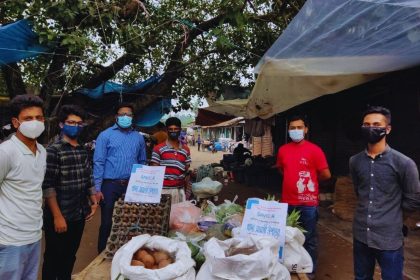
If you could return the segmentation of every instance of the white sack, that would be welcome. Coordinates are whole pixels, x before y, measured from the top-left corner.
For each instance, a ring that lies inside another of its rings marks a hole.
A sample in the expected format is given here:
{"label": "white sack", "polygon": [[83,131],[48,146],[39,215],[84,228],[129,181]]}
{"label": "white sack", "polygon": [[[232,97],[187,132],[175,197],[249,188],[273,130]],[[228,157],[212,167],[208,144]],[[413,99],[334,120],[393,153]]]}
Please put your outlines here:
{"label": "white sack", "polygon": [[[252,236],[247,238],[234,238],[223,241],[213,238],[208,241],[204,246],[204,253],[206,260],[197,275],[197,280],[215,280],[224,279],[241,280],[245,279],[250,280],[260,280],[266,278],[273,280],[290,280],[290,273],[278,261],[279,242],[273,238],[269,237],[256,237]],[[237,248],[249,248],[256,247],[257,251],[249,255],[241,254],[230,256],[226,256],[227,251],[232,247]]]}
{"label": "white sack", "polygon": [[286,238],[284,254],[284,264],[290,272],[299,273],[311,273],[313,269],[313,265],[311,257],[303,246],[305,241],[305,237],[303,233],[299,229],[292,227],[286,226]]}
{"label": "white sack", "polygon": [[[194,260],[191,257],[191,251],[186,243],[160,236],[152,236],[145,234],[133,238],[116,252],[112,262],[111,273],[111,279],[116,279],[121,272],[121,276],[133,280],[170,280],[174,279],[181,280],[195,280]],[[164,250],[172,255],[175,262],[162,269],[151,270],[140,266],[131,266],[131,261],[135,252],[142,247],[146,247],[152,249]]]}

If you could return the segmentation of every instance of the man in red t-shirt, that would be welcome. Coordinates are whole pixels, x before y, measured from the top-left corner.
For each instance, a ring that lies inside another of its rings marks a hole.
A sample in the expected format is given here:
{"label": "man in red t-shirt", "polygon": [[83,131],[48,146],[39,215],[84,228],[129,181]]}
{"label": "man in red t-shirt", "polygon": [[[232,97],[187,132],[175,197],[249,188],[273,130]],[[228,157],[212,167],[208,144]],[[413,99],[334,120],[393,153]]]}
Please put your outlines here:
{"label": "man in red t-shirt", "polygon": [[317,249],[318,245],[316,227],[318,216],[318,182],[329,179],[331,175],[326,158],[321,148],[305,139],[308,129],[304,116],[294,116],[288,120],[288,132],[291,142],[280,147],[278,153],[276,166],[283,175],[282,194],[282,201],[289,204],[288,209],[289,213],[295,209],[300,211],[300,220],[301,224],[306,231],[305,236],[306,240],[304,246],[310,255],[313,261],[315,271],[317,256]]}
{"label": "man in red t-shirt", "polygon": [[157,165],[166,167],[165,171],[162,194],[171,194],[172,198],[172,204],[178,203],[186,200],[185,194],[186,176],[191,162],[190,151],[187,145],[181,143],[179,140],[181,129],[181,121],[175,117],[171,117],[166,120],[165,124],[168,134],[168,139],[164,142],[154,147],[151,161],[151,165]]}

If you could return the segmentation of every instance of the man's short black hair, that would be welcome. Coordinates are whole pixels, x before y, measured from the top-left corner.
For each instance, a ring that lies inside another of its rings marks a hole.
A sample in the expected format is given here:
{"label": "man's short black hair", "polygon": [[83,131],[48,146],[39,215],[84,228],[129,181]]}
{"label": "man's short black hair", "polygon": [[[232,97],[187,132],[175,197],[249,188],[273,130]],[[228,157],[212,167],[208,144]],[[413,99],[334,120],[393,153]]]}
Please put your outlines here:
{"label": "man's short black hair", "polygon": [[43,101],[40,97],[33,95],[27,94],[23,94],[25,95],[18,95],[11,100],[10,105],[11,116],[17,119],[21,111],[27,108],[34,107],[38,107],[42,109],[43,109]]}
{"label": "man's short black hair", "polygon": [[166,127],[168,127],[174,125],[178,127],[181,127],[181,120],[179,118],[175,117],[171,117],[167,119],[165,123]]}
{"label": "man's short black hair", "polygon": [[115,114],[117,115],[119,110],[122,108],[130,108],[132,111],[134,115],[134,106],[130,103],[124,102],[119,104],[115,107]]}
{"label": "man's short black hair", "polygon": [[68,116],[72,114],[77,116],[79,117],[84,121],[86,117],[86,112],[80,106],[76,105],[66,105],[62,106],[60,111],[58,115],[58,121],[62,123],[68,118]]}
{"label": "man's short black hair", "polygon": [[291,122],[300,120],[303,121],[303,122],[306,128],[308,126],[307,124],[307,120],[306,116],[300,114],[296,114],[294,115],[293,115],[288,118],[287,126],[288,128]]}
{"label": "man's short black hair", "polygon": [[374,114],[381,114],[386,118],[388,126],[389,125],[391,124],[391,114],[390,110],[384,107],[380,106],[370,106],[363,114],[362,120],[363,119],[367,116],[365,115]]}

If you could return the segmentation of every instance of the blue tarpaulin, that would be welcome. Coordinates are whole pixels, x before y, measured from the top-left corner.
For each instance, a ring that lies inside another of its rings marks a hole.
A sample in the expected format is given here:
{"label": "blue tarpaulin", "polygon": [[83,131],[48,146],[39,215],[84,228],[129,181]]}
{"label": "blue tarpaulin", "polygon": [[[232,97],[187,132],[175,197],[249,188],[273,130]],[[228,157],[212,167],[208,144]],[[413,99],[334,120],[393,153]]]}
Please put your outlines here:
{"label": "blue tarpaulin", "polygon": [[83,88],[77,90],[76,92],[80,93],[89,97],[93,99],[100,99],[104,95],[112,93],[134,93],[143,89],[151,85],[156,83],[160,80],[161,76],[156,75],[151,77],[144,81],[137,83],[133,85],[128,85],[120,84],[109,81],[103,83],[97,87],[93,89]]}
{"label": "blue tarpaulin", "polygon": [[45,52],[48,48],[39,44],[38,41],[38,35],[34,32],[32,30],[31,26],[27,20],[21,20],[4,26],[0,26],[0,65],[3,65],[19,61],[23,59],[36,56],[40,54],[40,52]]}
{"label": "blue tarpaulin", "polygon": [[146,108],[143,112],[139,113],[136,121],[136,125],[142,127],[150,127],[156,125],[165,114],[171,107],[171,99],[163,99],[161,100],[156,102],[150,106]]}

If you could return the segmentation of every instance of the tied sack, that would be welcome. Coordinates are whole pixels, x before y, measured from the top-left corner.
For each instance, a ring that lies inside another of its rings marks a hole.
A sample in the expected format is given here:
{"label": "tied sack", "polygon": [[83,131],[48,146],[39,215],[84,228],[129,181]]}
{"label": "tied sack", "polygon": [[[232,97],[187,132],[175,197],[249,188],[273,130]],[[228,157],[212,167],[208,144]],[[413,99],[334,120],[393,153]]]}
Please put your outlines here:
{"label": "tied sack", "polygon": [[305,239],[304,235],[298,228],[286,226],[286,236],[284,254],[284,264],[290,272],[297,273],[311,273],[313,269],[313,265],[312,260],[309,254],[303,246]]}
{"label": "tied sack", "polygon": [[[191,257],[191,252],[186,242],[183,242],[160,236],[152,236],[145,234],[133,238],[126,244],[117,251],[113,259],[111,269],[111,279],[117,279],[121,280],[125,278],[132,280],[154,280],[158,279],[163,280],[168,280],[172,279],[181,280],[195,280],[194,260]],[[131,261],[135,252],[139,249],[145,247],[158,250],[163,250],[171,254],[175,262],[163,268],[154,270],[148,269],[141,266],[131,266]]]}
{"label": "tied sack", "polygon": [[260,280],[266,278],[270,280],[291,280],[289,271],[278,261],[279,242],[271,237],[263,237],[251,236],[246,238],[233,238],[222,241],[212,237],[204,246],[204,253],[206,260],[197,275],[196,280],[221,280],[225,279],[236,280]]}

